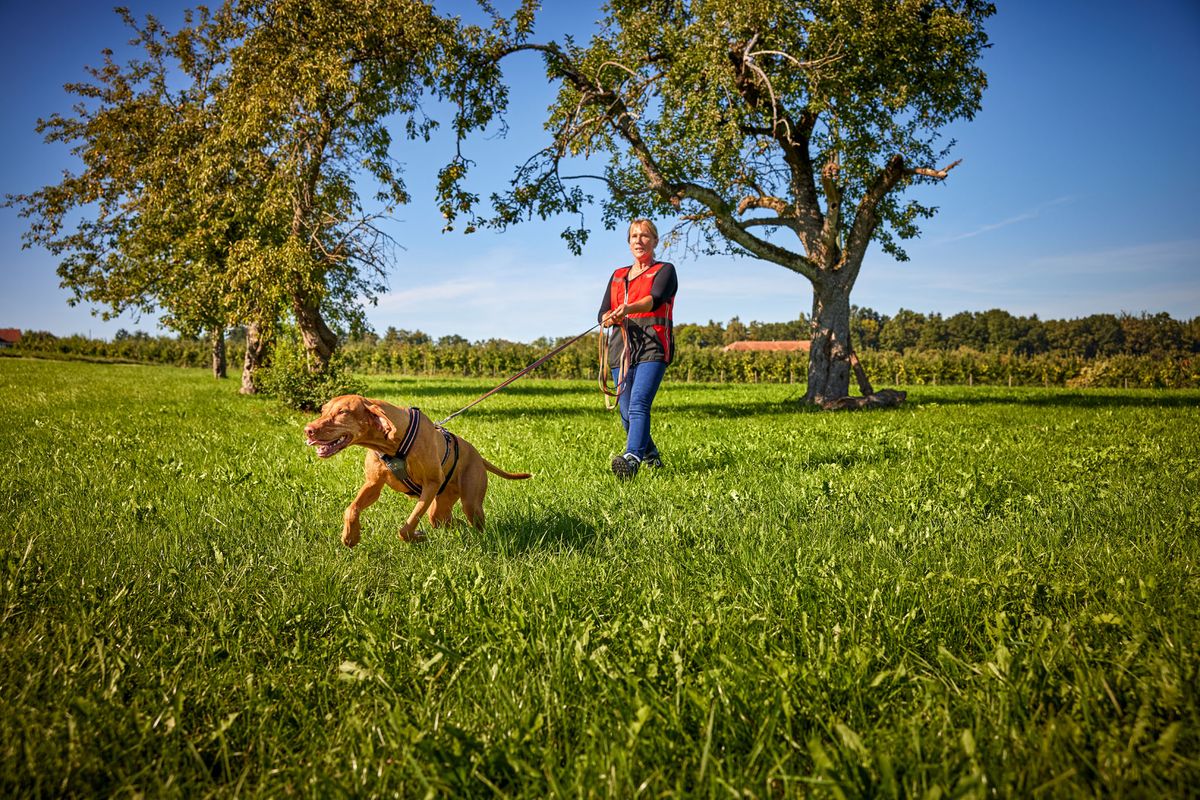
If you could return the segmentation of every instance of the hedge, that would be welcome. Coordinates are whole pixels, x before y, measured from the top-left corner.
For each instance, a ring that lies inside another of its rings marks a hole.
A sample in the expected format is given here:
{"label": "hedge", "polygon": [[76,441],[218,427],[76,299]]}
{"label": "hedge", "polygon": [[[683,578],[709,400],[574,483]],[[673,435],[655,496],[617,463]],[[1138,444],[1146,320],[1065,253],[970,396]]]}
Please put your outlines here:
{"label": "hedge", "polygon": [[[875,387],[943,384],[1125,388],[1200,388],[1200,363],[1194,353],[1179,351],[1140,356],[1121,355],[1087,360],[1075,355],[1051,353],[1023,356],[962,348],[951,351],[866,351],[859,356]],[[449,345],[351,342],[339,350],[345,367],[357,373],[492,378],[499,380],[519,371],[551,349],[546,345],[500,342]],[[679,349],[668,378],[693,382],[755,383],[803,383],[807,379],[807,352],[744,351],[726,352],[716,348],[687,347]],[[41,335],[6,351],[10,355],[37,355],[155,363],[200,368],[211,366],[207,342],[160,337],[129,338],[111,342],[80,337],[54,338]],[[589,338],[571,346],[532,373],[539,378],[596,378],[597,360],[595,339]],[[227,352],[230,373],[240,371],[243,349],[231,344]]]}

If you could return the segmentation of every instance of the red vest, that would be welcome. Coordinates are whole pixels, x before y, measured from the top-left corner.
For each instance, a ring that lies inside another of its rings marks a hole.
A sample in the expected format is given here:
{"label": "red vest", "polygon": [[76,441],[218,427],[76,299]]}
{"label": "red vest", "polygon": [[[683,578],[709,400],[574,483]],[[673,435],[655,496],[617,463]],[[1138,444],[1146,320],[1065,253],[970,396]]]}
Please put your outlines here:
{"label": "red vest", "polygon": [[[631,281],[626,281],[632,266],[618,268],[614,273],[610,283],[610,308],[615,308],[623,303],[630,304],[650,295],[655,277],[663,265],[658,261]],[[673,359],[673,297],[647,312],[630,314],[626,318],[647,332],[653,334],[663,348],[668,363]]]}

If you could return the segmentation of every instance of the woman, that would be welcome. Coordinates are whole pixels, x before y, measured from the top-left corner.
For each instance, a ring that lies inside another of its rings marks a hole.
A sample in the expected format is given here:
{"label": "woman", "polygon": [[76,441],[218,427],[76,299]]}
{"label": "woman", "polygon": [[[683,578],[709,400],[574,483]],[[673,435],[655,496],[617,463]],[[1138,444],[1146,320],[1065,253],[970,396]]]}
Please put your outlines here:
{"label": "woman", "polygon": [[662,467],[660,454],[650,435],[650,410],[665,370],[674,353],[672,310],[678,284],[675,269],[672,264],[656,261],[654,253],[659,238],[656,228],[649,219],[635,219],[629,224],[628,241],[634,260],[632,264],[615,270],[606,288],[598,316],[600,323],[609,331],[609,362],[613,369],[613,382],[619,381],[622,360],[627,357],[628,367],[618,399],[622,422],[627,434],[625,453],[613,459],[611,466],[613,473],[620,479],[634,478],[641,464],[653,467]]}

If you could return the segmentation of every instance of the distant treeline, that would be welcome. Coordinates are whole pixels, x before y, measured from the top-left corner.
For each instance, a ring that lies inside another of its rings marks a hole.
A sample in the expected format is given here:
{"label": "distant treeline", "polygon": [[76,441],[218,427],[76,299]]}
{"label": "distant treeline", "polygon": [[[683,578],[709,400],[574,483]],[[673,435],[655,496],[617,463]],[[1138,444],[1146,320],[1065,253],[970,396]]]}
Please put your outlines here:
{"label": "distant treeline", "polygon": [[[902,310],[891,318],[868,309],[854,308],[852,326],[855,348],[875,385],[950,384],[1029,385],[1090,387],[1200,388],[1200,317],[1182,323],[1166,315],[1098,315],[1072,320],[1039,320],[1035,317],[1016,317],[1004,311],[965,312],[949,317]],[[370,332],[347,339],[338,352],[342,364],[353,371],[370,374],[451,375],[500,378],[516,373],[557,343],[549,338],[523,344],[499,339],[471,342],[460,336],[431,337],[422,332],[390,328],[381,336]],[[722,345],[741,340],[794,340],[807,338],[808,322],[802,319],[786,323],[743,323],[735,317],[729,323],[683,324],[676,326],[678,350],[670,377],[697,382],[805,382],[807,371],[806,352],[723,352]],[[12,353],[208,367],[210,356],[206,341],[121,332],[111,341],[28,332]],[[596,377],[596,340],[591,336],[559,354],[535,373],[539,377],[574,378]],[[244,338],[235,330],[227,337],[230,365],[240,364]]]}
{"label": "distant treeline", "polygon": [[[1125,355],[1133,356],[1200,351],[1200,317],[1178,322],[1167,314],[1098,314],[1071,320],[1041,320],[1036,316],[1020,317],[998,309],[981,312],[962,312],[946,317],[901,309],[895,316],[883,315],[869,308],[851,308],[851,337],[857,352],[886,351],[903,354],[913,351],[955,351],[965,348],[981,352],[1029,356],[1051,353],[1088,359]],[[808,339],[809,321],[804,317],[788,323],[743,323],[736,317],[726,325],[711,321],[706,325],[679,325],[676,330],[679,344],[703,347],[721,346],[740,340],[787,340]]]}

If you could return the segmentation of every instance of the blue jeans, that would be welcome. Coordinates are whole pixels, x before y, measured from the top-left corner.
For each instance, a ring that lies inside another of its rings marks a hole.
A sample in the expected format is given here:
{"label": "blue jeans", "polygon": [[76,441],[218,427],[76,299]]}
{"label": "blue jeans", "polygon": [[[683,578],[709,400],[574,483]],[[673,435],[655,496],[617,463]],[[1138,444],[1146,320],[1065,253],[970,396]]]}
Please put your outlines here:
{"label": "blue jeans", "polygon": [[[618,398],[619,407],[623,426],[627,433],[626,452],[631,453],[639,459],[658,454],[658,450],[650,435],[650,410],[667,366],[665,362],[644,362],[630,365],[626,378],[626,383]],[[619,379],[619,369],[612,369],[614,385]]]}

